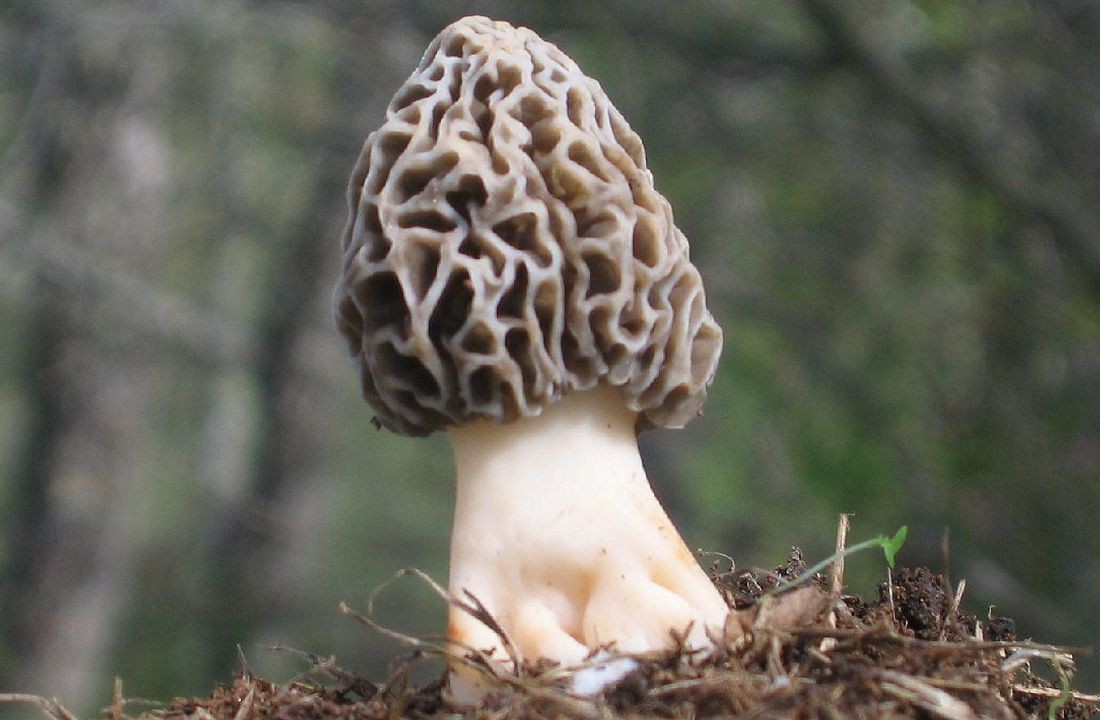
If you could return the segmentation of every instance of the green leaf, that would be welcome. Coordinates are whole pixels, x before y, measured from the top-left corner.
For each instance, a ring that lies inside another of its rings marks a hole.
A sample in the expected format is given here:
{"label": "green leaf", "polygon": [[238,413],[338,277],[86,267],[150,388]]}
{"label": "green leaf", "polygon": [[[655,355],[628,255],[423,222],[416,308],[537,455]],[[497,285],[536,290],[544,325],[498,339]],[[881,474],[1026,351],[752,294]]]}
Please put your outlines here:
{"label": "green leaf", "polygon": [[882,547],[887,564],[891,569],[894,568],[896,555],[903,545],[907,536],[907,526],[903,526],[888,540],[884,540]]}
{"label": "green leaf", "polygon": [[[904,544],[907,534],[907,526],[903,526],[889,539],[883,534],[845,548],[841,554],[845,556],[876,547],[881,547],[889,567],[893,568],[896,554]],[[795,578],[780,584],[764,593],[765,596],[772,596],[791,589],[812,578],[814,574],[828,567],[836,557],[834,553]]]}

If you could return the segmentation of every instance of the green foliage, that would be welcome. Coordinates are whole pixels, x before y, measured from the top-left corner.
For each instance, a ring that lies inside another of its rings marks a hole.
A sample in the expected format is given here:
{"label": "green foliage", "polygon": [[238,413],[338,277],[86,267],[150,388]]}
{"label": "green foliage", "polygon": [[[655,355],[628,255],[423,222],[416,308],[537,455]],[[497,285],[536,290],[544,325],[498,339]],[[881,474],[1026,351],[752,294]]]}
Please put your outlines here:
{"label": "green foliage", "polygon": [[854,545],[845,547],[841,552],[832,554],[817,563],[796,578],[781,584],[768,591],[765,595],[772,596],[787,591],[805,583],[811,579],[818,573],[831,566],[839,557],[844,557],[870,549],[879,548],[883,551],[884,558],[889,568],[894,568],[896,556],[903,545],[908,533],[908,526],[903,526],[892,536],[888,537],[882,534]]}
{"label": "green foliage", "polygon": [[[1054,3],[948,1],[791,3],[494,2],[478,10],[531,26],[560,45],[597,78],[643,139],[658,188],[670,198],[726,338],[723,361],[703,416],[681,432],[650,432],[642,446],[659,494],[691,544],[725,552],[744,565],[772,566],[792,543],[821,558],[837,512],[855,512],[866,527],[912,527],[906,560],[965,576],[972,605],[996,604],[1031,635],[1074,645],[1100,645],[1097,628],[1078,629],[1079,618],[1100,616],[1100,579],[1080,561],[1100,555],[1100,352],[1100,282],[1094,269],[1100,173],[1094,111],[1100,104],[1100,24],[1094,12]],[[52,628],[84,607],[101,608],[105,642],[92,656],[103,679],[119,674],[135,697],[203,692],[231,669],[238,641],[257,665],[269,657],[259,646],[275,641],[318,652],[381,677],[394,650],[352,630],[334,610],[340,600],[355,606],[397,568],[413,565],[444,578],[451,508],[450,457],[444,438],[416,441],[374,431],[330,321],[328,306],[345,215],[343,187],[359,147],[432,35],[461,9],[442,3],[246,3],[230,0],[152,8],[131,0],[64,8],[35,0],[0,9],[0,318],[0,625]],[[41,546],[36,587],[63,589],[36,601],[33,625],[6,611],[18,504],[37,443],[30,431],[41,404],[29,394],[38,375],[20,360],[42,337],[43,296],[65,310],[48,372],[60,413],[44,477],[52,542]],[[248,612],[218,627],[235,601],[214,590],[210,576],[227,561],[214,542],[234,516],[254,535],[248,562],[235,565]],[[442,619],[434,599],[402,585],[381,612],[389,625],[438,632]],[[874,52],[861,57],[807,7],[838,9]],[[0,686],[15,683],[28,660],[0,630]],[[110,702],[102,683],[63,699],[78,709]],[[867,540],[891,562],[906,534]],[[1100,665],[1084,660],[1081,685],[1100,683]],[[879,575],[856,564],[846,578],[857,585]],[[57,676],[76,677],[69,652]],[[950,528],[949,564],[938,540]],[[96,590],[96,604],[68,602]],[[286,338],[273,332],[291,315]]]}
{"label": "green foliage", "polygon": [[900,550],[906,539],[908,532],[908,526],[902,526],[893,536],[888,539],[884,538],[878,538],[884,553],[885,560],[890,568],[894,568],[896,556]]}

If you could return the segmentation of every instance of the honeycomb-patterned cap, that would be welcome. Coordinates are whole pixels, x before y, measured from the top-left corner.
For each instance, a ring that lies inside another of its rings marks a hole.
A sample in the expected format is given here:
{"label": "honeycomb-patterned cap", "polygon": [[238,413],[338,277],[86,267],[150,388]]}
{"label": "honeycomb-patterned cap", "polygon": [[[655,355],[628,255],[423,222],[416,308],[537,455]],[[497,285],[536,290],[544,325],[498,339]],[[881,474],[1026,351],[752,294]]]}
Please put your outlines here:
{"label": "honeycomb-patterned cap", "polygon": [[449,26],[430,44],[420,64],[390,102],[384,124],[368,137],[349,184],[350,219],[343,240],[343,265],[334,300],[337,324],[360,368],[363,392],[383,426],[402,434],[422,435],[479,418],[502,423],[537,414],[567,393],[604,384],[619,388],[625,405],[639,414],[639,426],[680,427],[699,413],[721,352],[721,332],[707,309],[700,274],[689,261],[687,239],[673,223],[670,205],[654,188],[641,142],[595,81],[585,76],[569,57],[531,31],[481,17],[467,17]]}

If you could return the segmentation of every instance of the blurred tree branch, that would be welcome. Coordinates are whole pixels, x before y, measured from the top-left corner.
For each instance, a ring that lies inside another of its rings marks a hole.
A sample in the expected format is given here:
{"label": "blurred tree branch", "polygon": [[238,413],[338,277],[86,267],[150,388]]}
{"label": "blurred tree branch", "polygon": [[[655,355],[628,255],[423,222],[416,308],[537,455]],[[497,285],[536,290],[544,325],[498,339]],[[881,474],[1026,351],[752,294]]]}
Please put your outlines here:
{"label": "blurred tree branch", "polygon": [[626,33],[629,37],[658,42],[667,50],[685,58],[689,64],[720,75],[763,73],[778,70],[794,70],[804,74],[820,73],[838,61],[832,48],[782,42],[770,39],[758,32],[758,28],[727,22],[704,13],[672,13],[674,6],[667,3],[637,3],[620,1],[607,4],[615,9],[615,13],[603,12],[607,32]]}
{"label": "blurred tree branch", "polygon": [[[6,273],[22,273],[47,279],[57,293],[98,300],[118,324],[128,331],[155,338],[203,363],[224,364],[246,364],[252,361],[255,351],[249,332],[239,323],[213,313],[181,297],[158,288],[90,251],[80,249],[71,243],[37,237],[17,248],[0,246],[0,267],[7,267]],[[16,283],[10,283],[11,302],[19,303],[21,292]]]}
{"label": "blurred tree branch", "polygon": [[[86,319],[100,324],[106,316],[119,332],[152,339],[198,363],[213,366],[248,367],[256,362],[258,341],[255,332],[242,322],[210,310],[181,295],[168,291],[140,277],[119,262],[109,260],[94,251],[79,248],[69,242],[38,237],[17,248],[13,245],[0,244],[0,300],[13,306],[26,303],[28,283],[45,280],[57,295],[66,295],[97,304],[97,311],[83,313]],[[330,366],[316,357],[297,356],[294,365],[295,373],[315,387],[337,392]],[[75,326],[81,327],[81,319],[72,319]],[[333,340],[334,353],[339,345]]]}
{"label": "blurred tree branch", "polygon": [[802,0],[807,13],[815,22],[842,61],[846,62],[866,80],[871,87],[894,105],[941,149],[945,157],[959,165],[978,182],[990,188],[1009,205],[1046,223],[1052,230],[1059,249],[1081,275],[1094,298],[1100,296],[1100,224],[1084,204],[1061,189],[1074,187],[1071,181],[1037,183],[1030,180],[1025,169],[1017,166],[997,150],[1001,144],[956,111],[937,102],[925,92],[901,59],[880,50],[858,28],[852,17],[834,0]]}

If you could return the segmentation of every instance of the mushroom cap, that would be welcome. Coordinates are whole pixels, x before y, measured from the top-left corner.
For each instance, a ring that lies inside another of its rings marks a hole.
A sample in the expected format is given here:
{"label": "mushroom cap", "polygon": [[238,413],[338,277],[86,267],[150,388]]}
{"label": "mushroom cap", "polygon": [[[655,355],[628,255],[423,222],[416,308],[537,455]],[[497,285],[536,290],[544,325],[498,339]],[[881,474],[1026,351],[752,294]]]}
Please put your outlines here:
{"label": "mushroom cap", "polygon": [[466,17],[445,28],[430,44],[419,65],[390,102],[383,125],[368,137],[349,184],[350,218],[344,235],[342,273],[333,296],[336,321],[361,372],[362,390],[383,426],[402,434],[421,435],[480,418],[502,423],[534,415],[569,392],[606,384],[619,389],[627,407],[639,414],[639,426],[681,427],[700,412],[721,351],[722,333],[708,310],[699,273],[689,260],[687,239],[674,224],[669,203],[655,190],[641,142],[595,80],[587,77],[569,57],[528,29],[481,17]]}

